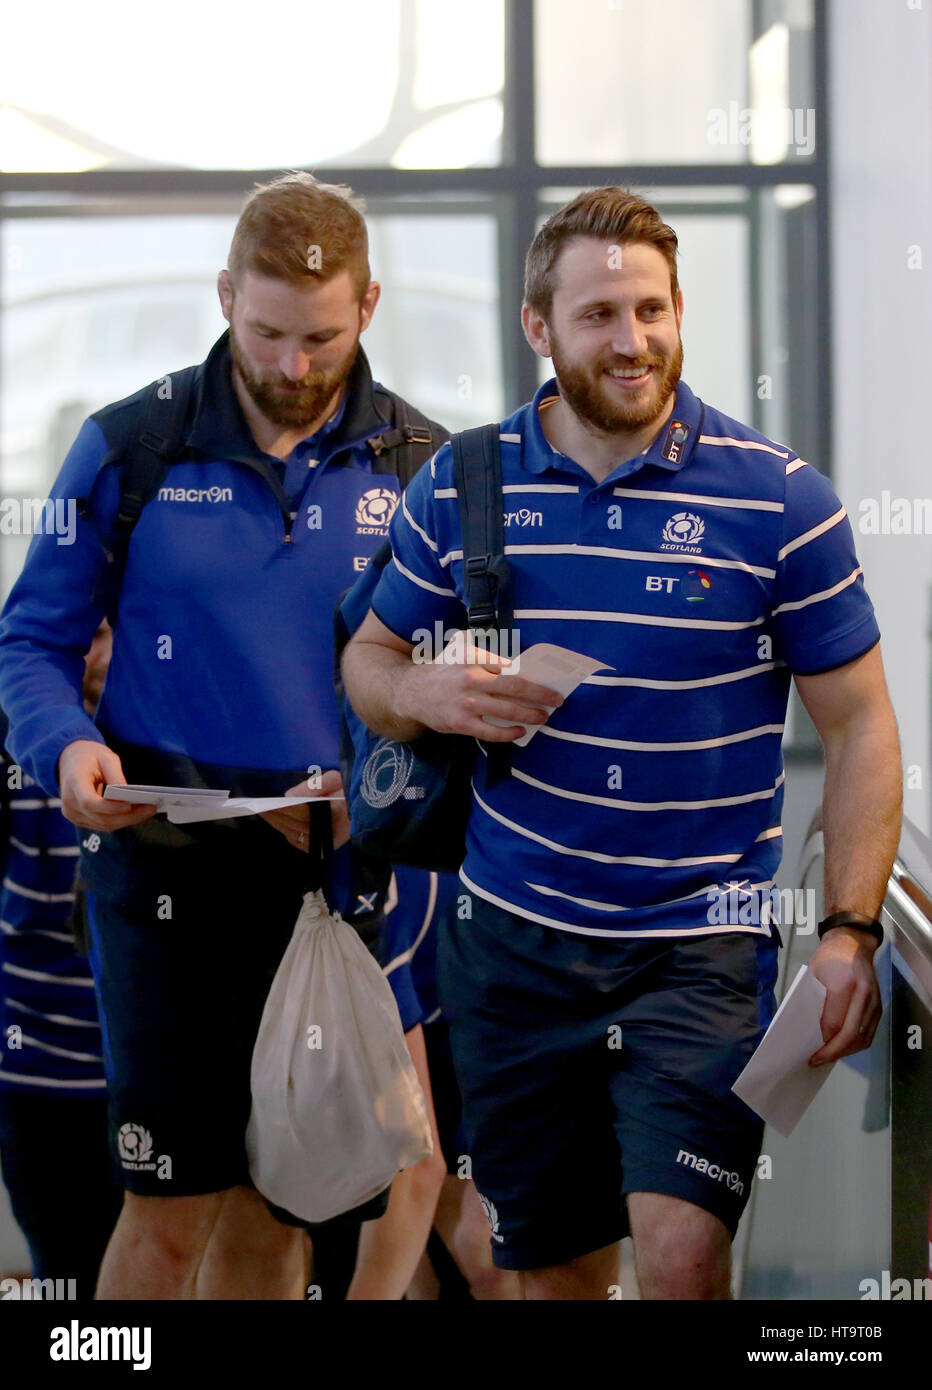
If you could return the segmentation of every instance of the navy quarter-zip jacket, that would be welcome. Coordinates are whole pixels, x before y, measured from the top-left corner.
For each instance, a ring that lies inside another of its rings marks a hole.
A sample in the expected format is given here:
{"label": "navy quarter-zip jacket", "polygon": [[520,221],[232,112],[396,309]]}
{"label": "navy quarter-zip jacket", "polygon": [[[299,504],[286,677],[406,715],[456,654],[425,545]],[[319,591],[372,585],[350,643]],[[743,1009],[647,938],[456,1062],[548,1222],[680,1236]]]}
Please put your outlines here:
{"label": "navy quarter-zip jacket", "polygon": [[[316,434],[299,443],[285,464],[258,450],[232,388],[228,334],[223,335],[197,370],[183,457],[170,469],[157,496],[144,509],[131,538],[121,592],[112,661],[95,724],[80,703],[83,656],[105,612],[93,597],[108,563],[100,537],[109,535],[119,500],[119,467],[104,462],[115,440],[123,440],[144,411],[151,387],[103,409],[85,421],[51,492],[52,499],[90,498],[90,517],[78,517],[71,538],[37,533],[0,620],[0,703],[10,718],[9,749],[16,761],[50,795],[58,795],[57,763],[64,746],[77,739],[124,742],[152,751],[154,771],[162,754],[168,770],[181,758],[247,772],[252,788],[263,783],[250,774],[268,772],[268,787],[281,789],[286,771],[339,766],[339,723],[332,682],[332,624],[334,604],[382,543],[402,489],[395,476],[373,472],[374,454],[367,441],[390,428],[386,393],[373,383],[367,359],[360,347],[339,412]],[[447,432],[436,426],[438,446]]]}

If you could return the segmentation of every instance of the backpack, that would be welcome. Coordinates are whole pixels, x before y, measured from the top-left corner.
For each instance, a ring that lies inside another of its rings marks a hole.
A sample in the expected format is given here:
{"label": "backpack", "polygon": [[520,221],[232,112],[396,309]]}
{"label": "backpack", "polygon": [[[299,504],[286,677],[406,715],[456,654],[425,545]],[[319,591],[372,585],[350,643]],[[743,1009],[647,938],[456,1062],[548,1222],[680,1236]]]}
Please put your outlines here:
{"label": "backpack", "polygon": [[[104,605],[110,626],[115,625],[120,593],[131,536],[145,506],[156,496],[171,466],[184,457],[184,437],[198,366],[193,366],[171,373],[171,395],[162,394],[163,377],[150,385],[142,417],[130,435],[114,444],[103,463],[117,463],[121,469],[119,502],[110,537],[102,543],[109,567],[94,592],[94,600]],[[397,395],[374,383],[373,391],[387,408],[392,427],[366,441],[373,453],[373,473],[397,476],[403,489],[419,469],[447,438],[449,433]],[[81,517],[91,518],[90,498],[78,498],[77,503]]]}
{"label": "backpack", "polygon": [[[471,780],[478,741],[459,734],[442,734],[429,730],[408,744],[373,734],[354,711],[343,686],[340,661],[345,646],[368,612],[374,591],[393,551],[387,541],[337,605],[335,616],[335,684],[341,716],[341,770],[351,818],[353,848],[373,862],[452,872],[458,870],[465,855],[466,826],[471,808]],[[512,624],[509,569],[504,552],[504,516],[498,424],[456,433],[451,440],[463,545],[466,625],[474,631],[508,632]],[[487,750],[491,777],[507,772],[509,746],[493,743]]]}

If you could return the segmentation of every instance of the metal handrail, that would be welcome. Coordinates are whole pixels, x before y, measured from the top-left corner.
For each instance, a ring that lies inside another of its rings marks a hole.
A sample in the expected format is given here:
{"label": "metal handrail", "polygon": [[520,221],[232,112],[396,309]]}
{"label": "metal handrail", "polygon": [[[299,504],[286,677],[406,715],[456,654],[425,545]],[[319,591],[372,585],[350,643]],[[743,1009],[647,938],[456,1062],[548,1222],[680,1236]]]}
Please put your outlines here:
{"label": "metal handrail", "polygon": [[[895,943],[899,949],[905,945],[912,955],[917,953],[925,963],[921,977],[932,993],[932,843],[908,818],[904,816],[900,840],[888,883],[882,910],[890,920],[897,937]],[[822,810],[818,808],[811,819],[800,858],[800,880],[804,879],[812,864],[822,854]]]}
{"label": "metal handrail", "polygon": [[[932,842],[905,817],[880,913],[889,946],[914,995],[932,1013]],[[811,818],[797,863],[798,883],[804,884],[810,874],[819,872],[819,861],[825,857],[821,808]],[[735,1290],[738,1298],[744,1286],[752,1244],[759,1194],[756,1184],[752,1190],[743,1236],[735,1250]],[[785,990],[794,937],[788,932],[782,957],[778,991]]]}

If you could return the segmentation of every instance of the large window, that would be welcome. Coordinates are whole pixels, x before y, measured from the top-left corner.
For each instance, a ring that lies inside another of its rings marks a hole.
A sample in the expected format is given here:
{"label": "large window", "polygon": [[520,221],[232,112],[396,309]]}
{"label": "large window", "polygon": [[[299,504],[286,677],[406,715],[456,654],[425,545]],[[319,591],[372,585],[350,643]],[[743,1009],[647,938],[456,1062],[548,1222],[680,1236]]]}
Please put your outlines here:
{"label": "large window", "polygon": [[812,3],[753,4],[738,0],[575,0],[570,23],[565,0],[537,0],[535,86],[537,112],[536,147],[541,164],[556,165],[777,163],[810,159],[814,154],[815,129],[810,68]]}
{"label": "large window", "polygon": [[183,0],[162,0],[157,6],[127,5],[124,0],[95,0],[90,8],[54,0],[42,6],[43,28],[38,28],[35,8],[14,6],[4,17],[5,64],[0,119],[0,167],[5,171],[90,171],[104,169],[264,169],[340,163],[418,169],[498,163],[502,124],[504,0],[472,0],[462,8],[437,0],[351,0],[343,4],[308,0],[282,0],[266,10],[241,0],[220,7]]}
{"label": "large window", "polygon": [[[539,220],[581,188],[622,182],[654,200],[680,236],[686,378],[699,394],[828,468],[830,455],[826,162],[825,17],[823,0],[480,0],[459,7],[444,0],[284,0],[265,14],[237,2],[222,11],[174,0],[144,9],[102,0],[88,11],[55,0],[38,12],[21,7],[5,19],[0,120],[4,367],[0,400],[0,494],[32,496],[46,489],[84,413],[180,365],[198,360],[222,328],[214,286],[241,198],[254,182],[296,166],[351,184],[369,203],[373,266],[384,293],[366,342],[376,375],[453,428],[500,416],[534,393],[540,364],[525,344],[519,323],[524,255]],[[3,536],[0,584],[6,590],[20,566],[26,539]]]}

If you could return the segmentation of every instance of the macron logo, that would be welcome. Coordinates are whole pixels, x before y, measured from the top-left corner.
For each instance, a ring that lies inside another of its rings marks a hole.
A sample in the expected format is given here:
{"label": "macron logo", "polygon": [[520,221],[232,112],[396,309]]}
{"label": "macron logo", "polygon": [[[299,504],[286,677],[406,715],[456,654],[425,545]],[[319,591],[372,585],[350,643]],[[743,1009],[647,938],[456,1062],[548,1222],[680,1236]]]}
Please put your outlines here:
{"label": "macron logo", "polygon": [[158,494],[158,500],[162,501],[183,502],[205,502],[216,503],[228,501],[232,501],[232,489],[228,487],[220,487],[215,485],[209,488],[202,488],[160,487]]}
{"label": "macron logo", "polygon": [[729,1190],[743,1196],[744,1186],[739,1173],[726,1170],[704,1158],[684,1150],[680,1149],[677,1155],[676,1162],[681,1163],[707,1175],[710,1179],[725,1182]]}

